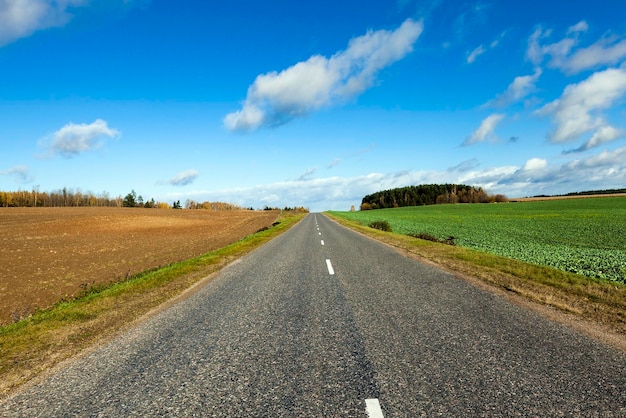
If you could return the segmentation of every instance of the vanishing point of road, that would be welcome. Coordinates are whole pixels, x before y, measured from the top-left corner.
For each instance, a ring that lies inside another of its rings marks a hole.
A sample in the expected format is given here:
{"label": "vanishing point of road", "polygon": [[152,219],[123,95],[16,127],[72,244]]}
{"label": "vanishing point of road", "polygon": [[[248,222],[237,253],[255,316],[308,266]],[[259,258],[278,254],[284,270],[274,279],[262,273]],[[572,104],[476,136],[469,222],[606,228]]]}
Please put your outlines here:
{"label": "vanishing point of road", "polygon": [[229,266],[194,295],[153,316],[107,344],[67,364],[41,382],[27,387],[0,405],[0,416],[197,416],[236,417],[373,417],[462,416],[626,416],[626,355],[473,286],[448,273],[406,257],[391,248],[339,226],[321,214],[310,214],[292,229]]}

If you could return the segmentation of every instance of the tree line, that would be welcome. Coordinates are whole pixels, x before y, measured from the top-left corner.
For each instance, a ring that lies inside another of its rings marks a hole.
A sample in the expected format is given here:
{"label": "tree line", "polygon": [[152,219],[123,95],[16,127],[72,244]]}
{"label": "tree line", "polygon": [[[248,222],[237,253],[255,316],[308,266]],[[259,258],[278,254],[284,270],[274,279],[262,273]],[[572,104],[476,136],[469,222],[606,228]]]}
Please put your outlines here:
{"label": "tree line", "polygon": [[425,184],[427,185],[410,186],[380,191],[366,196],[362,199],[361,210],[367,210],[411,206],[418,206],[438,204],[467,203],[481,203],[504,202],[509,200],[502,194],[490,195],[481,188],[462,184]]}
{"label": "tree line", "polygon": [[41,191],[35,186],[32,190],[4,191],[0,191],[0,207],[87,207],[123,207],[123,199],[121,196],[111,197],[108,192],[104,192],[97,194],[89,191],[85,192],[78,189],[63,188],[49,192]]}
{"label": "tree line", "polygon": [[[124,197],[120,196],[112,197],[107,191],[97,194],[90,191],[84,192],[79,189],[63,188],[49,192],[41,191],[36,186],[32,190],[0,191],[0,207],[125,207],[146,208],[183,209],[180,199],[171,203],[156,201],[152,198],[147,201],[133,190]],[[220,202],[206,202],[198,203],[192,200],[187,200],[184,207],[188,209],[231,210],[242,209],[238,206],[233,204]]]}
{"label": "tree line", "polygon": [[617,189],[609,189],[595,190],[578,192],[574,192],[568,193],[563,196],[584,196],[591,195],[614,194],[626,194],[626,188],[621,188]]}
{"label": "tree line", "polygon": [[231,203],[220,202],[218,201],[212,202],[207,201],[201,202],[197,202],[188,198],[185,203],[185,209],[199,209],[220,211],[223,210],[238,210],[243,209],[239,206]]}

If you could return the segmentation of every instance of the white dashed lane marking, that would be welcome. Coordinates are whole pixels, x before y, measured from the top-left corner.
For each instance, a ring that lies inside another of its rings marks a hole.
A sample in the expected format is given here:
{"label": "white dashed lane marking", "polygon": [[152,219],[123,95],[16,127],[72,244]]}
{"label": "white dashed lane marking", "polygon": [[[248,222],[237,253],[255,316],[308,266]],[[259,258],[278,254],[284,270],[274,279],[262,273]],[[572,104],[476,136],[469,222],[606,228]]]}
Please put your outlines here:
{"label": "white dashed lane marking", "polygon": [[331,261],[330,259],[326,259],[326,262],[328,270],[330,275],[334,275],[335,273],[331,263]]}
{"label": "white dashed lane marking", "polygon": [[384,418],[378,399],[367,399],[365,400],[366,406],[366,410],[369,418]]}

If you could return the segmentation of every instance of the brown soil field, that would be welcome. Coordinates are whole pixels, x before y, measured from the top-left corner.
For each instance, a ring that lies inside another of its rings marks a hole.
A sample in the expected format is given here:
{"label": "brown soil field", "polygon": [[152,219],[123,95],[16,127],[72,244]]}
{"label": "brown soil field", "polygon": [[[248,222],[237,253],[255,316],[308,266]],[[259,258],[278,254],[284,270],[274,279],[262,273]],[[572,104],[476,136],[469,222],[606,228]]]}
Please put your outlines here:
{"label": "brown soil field", "polygon": [[28,315],[39,308],[45,308],[64,299],[74,297],[92,286],[115,282],[144,271],[194,257],[225,246],[272,224],[279,217],[279,212],[238,210],[228,211],[116,208],[0,208],[0,324],[8,324]]}

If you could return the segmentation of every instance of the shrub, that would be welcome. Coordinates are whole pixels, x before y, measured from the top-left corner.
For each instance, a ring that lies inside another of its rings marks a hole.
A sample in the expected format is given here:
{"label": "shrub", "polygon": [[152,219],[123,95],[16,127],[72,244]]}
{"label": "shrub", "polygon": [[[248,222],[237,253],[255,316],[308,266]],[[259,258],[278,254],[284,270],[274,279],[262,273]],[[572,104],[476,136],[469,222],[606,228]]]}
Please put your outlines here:
{"label": "shrub", "polygon": [[445,239],[440,239],[434,236],[427,233],[410,233],[412,234],[407,234],[412,237],[430,241],[435,242],[442,243],[450,245],[456,245],[455,240],[454,242],[455,238],[456,237],[450,236]]}
{"label": "shrub", "polygon": [[377,229],[388,232],[392,232],[392,229],[390,225],[387,221],[381,220],[377,220],[379,221],[374,221],[367,225],[371,228]]}

